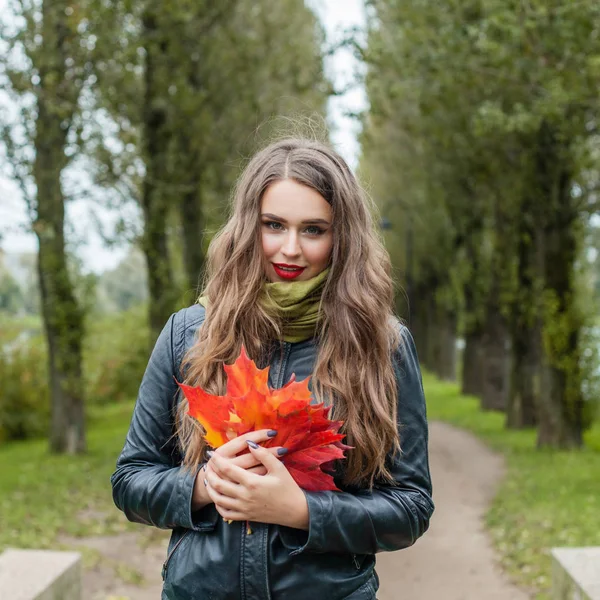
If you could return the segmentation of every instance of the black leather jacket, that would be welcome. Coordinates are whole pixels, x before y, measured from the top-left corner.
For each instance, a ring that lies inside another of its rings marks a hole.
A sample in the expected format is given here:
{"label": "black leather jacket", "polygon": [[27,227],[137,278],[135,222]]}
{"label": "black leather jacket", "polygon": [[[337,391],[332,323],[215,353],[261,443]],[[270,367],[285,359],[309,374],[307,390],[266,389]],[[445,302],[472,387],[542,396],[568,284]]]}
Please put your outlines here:
{"label": "black leather jacket", "polygon": [[[410,546],[427,530],[433,509],[427,447],[428,437],[425,404],[419,367],[413,340],[407,329],[400,325],[403,342],[394,357],[398,384],[402,455],[389,458],[396,485],[377,484],[372,491],[306,492],[310,520],[308,532],[282,526],[252,523],[253,533],[247,534],[245,524],[240,522],[225,523],[212,503],[196,512],[190,511],[195,474],[185,472],[180,466],[181,458],[173,437],[173,418],[176,402],[175,376],[181,381],[179,366],[185,351],[193,344],[195,332],[204,320],[204,308],[197,305],[178,312],[171,317],[157,341],[142,381],[126,441],[111,479],[115,503],[131,521],[173,530],[163,571],[164,586],[161,600],[374,600],[379,581],[374,570],[376,552],[396,550]],[[278,351],[270,364],[269,385],[280,388],[294,372],[299,381],[312,374],[316,352],[315,341],[285,343],[283,355]]]}

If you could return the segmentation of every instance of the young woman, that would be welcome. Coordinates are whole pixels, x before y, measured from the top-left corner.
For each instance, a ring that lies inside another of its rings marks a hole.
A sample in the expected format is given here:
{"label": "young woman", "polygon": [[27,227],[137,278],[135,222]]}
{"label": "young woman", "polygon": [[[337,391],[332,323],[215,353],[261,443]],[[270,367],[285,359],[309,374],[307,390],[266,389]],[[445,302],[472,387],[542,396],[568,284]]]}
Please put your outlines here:
{"label": "young woman", "polygon": [[[373,600],[376,596],[375,553],[410,547],[427,529],[433,508],[428,460],[426,410],[417,356],[411,335],[393,314],[393,293],[389,257],[378,240],[365,195],[344,160],[324,143],[288,138],[268,146],[251,160],[238,182],[230,218],[210,245],[205,290],[198,304],[180,311],[170,318],[156,344],[142,382],[129,431],[112,480],[114,503],[133,521],[173,530],[163,571],[163,600]],[[178,396],[175,379],[223,395],[226,381],[223,365],[233,363],[243,347],[260,368],[269,366],[269,385],[281,388],[294,373],[298,382],[309,376],[313,400],[332,404],[332,417],[344,421],[345,442],[353,447],[336,467],[336,483],[342,491],[308,492],[299,488],[281,461],[286,448],[262,448],[260,444],[276,433],[262,430],[236,438],[214,451],[206,446],[199,423],[187,415],[187,403]]]}

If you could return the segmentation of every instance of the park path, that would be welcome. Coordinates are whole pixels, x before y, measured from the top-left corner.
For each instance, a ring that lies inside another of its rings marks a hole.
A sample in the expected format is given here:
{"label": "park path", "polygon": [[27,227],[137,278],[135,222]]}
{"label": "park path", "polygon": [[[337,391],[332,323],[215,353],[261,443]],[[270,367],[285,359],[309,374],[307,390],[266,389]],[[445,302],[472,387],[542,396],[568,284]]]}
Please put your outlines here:
{"label": "park path", "polygon": [[377,568],[381,582],[378,598],[383,600],[525,600],[528,596],[509,582],[499,567],[483,523],[485,513],[504,474],[503,460],[471,434],[444,423],[432,422],[430,426],[430,466],[432,474],[434,503],[436,507],[428,532],[412,547],[398,552],[378,555]]}
{"label": "park path", "polygon": [[[471,434],[443,423],[431,422],[430,427],[430,460],[436,508],[429,530],[412,548],[393,553],[378,554],[377,567],[381,583],[378,600],[526,600],[528,596],[510,583],[498,566],[497,560],[483,526],[484,514],[504,473],[503,459],[491,451]],[[81,544],[93,548],[106,558],[101,567],[85,570],[83,597],[87,600],[159,600],[161,587],[160,572],[166,546],[166,537],[156,530],[154,543],[148,543],[145,533],[131,533],[113,538],[89,538]],[[121,569],[128,583],[121,582],[105,570],[111,565],[128,565]],[[143,584],[136,580],[136,573],[143,577]]]}

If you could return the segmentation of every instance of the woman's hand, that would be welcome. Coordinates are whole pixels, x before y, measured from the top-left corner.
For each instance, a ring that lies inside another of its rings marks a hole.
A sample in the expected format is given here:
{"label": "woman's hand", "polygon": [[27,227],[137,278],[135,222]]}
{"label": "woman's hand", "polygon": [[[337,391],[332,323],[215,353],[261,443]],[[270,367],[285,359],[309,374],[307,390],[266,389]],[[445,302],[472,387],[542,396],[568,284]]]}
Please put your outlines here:
{"label": "woman's hand", "polygon": [[266,468],[266,474],[261,476],[241,467],[233,460],[215,452],[207,465],[206,478],[208,495],[224,519],[236,521],[251,521],[276,524],[307,530],[309,522],[308,507],[305,495],[285,467],[270,449],[261,448],[250,438],[247,442],[252,457]]}
{"label": "woman's hand", "polygon": [[[221,456],[231,459],[234,464],[241,468],[249,471],[258,475],[264,475],[267,471],[260,461],[251,454],[237,455],[248,448],[248,440],[257,443],[262,442],[277,435],[275,431],[263,429],[251,432],[235,438],[214,451]],[[206,476],[207,464],[198,472],[195,482],[192,500],[192,510],[198,510],[203,507],[212,502],[203,483]],[[277,448],[268,449],[269,452],[276,453]]]}

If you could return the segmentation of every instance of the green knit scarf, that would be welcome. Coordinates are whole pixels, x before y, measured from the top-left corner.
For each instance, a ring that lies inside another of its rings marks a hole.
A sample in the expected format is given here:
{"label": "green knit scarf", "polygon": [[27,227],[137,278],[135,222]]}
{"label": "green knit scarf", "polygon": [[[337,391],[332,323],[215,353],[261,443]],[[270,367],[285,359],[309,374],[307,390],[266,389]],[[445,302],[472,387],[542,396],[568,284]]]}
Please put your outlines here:
{"label": "green knit scarf", "polygon": [[[319,307],[323,288],[330,269],[326,269],[311,279],[303,281],[265,283],[259,301],[264,308],[271,314],[280,316],[283,323],[283,337],[285,342],[297,342],[306,340],[314,337],[320,317]],[[203,296],[197,300],[202,306],[207,307],[207,298]]]}

